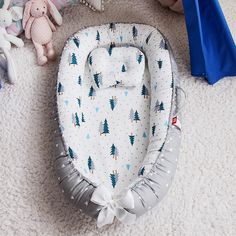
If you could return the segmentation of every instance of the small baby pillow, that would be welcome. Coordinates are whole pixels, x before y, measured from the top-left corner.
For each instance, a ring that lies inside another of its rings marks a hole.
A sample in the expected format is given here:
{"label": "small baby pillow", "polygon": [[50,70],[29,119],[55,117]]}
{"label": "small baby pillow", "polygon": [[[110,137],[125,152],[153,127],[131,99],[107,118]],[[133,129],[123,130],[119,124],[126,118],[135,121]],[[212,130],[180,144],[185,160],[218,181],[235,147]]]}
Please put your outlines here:
{"label": "small baby pillow", "polygon": [[133,47],[113,47],[111,50],[111,46],[109,49],[105,48],[97,48],[91,52],[88,58],[88,62],[90,69],[92,79],[96,88],[106,88],[114,86],[125,87],[134,87],[140,85],[143,77],[145,66],[145,57],[143,53],[137,48]]}

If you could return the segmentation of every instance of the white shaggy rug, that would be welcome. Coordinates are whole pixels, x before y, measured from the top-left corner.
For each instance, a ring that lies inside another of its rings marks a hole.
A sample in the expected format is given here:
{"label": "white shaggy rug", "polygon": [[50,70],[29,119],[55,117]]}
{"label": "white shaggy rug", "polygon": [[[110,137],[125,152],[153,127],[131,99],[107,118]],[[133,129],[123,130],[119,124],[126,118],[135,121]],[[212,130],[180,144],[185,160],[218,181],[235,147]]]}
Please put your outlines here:
{"label": "white shaggy rug", "polygon": [[[209,86],[205,81],[193,79],[190,75],[187,41],[183,17],[164,9],[154,0],[120,0],[106,6],[104,14],[94,13],[85,7],[80,5],[66,10],[64,14],[64,23],[54,35],[56,48],[59,54],[62,50],[65,40],[74,32],[85,26],[96,25],[113,21],[118,22],[133,22],[150,24],[159,27],[169,39],[173,47],[180,70],[180,79],[181,85],[188,95],[182,115],[183,136],[180,160],[175,180],[169,193],[160,206],[139,219],[134,225],[126,226],[117,223],[99,230],[95,227],[95,221],[78,212],[69,200],[65,199],[59,187],[53,171],[53,134],[54,124],[51,118],[53,107],[54,88],[57,74],[58,62],[51,63],[44,67],[36,66],[34,49],[31,42],[27,41],[24,49],[16,49],[12,50],[19,72],[19,77],[14,86],[5,85],[4,90],[0,91],[0,148],[1,152],[0,165],[0,235],[87,235],[164,236],[169,235],[204,236],[222,235],[236,236],[236,178],[235,174],[236,164],[236,78],[226,78],[214,86]],[[236,34],[236,0],[220,0],[235,38]]]}

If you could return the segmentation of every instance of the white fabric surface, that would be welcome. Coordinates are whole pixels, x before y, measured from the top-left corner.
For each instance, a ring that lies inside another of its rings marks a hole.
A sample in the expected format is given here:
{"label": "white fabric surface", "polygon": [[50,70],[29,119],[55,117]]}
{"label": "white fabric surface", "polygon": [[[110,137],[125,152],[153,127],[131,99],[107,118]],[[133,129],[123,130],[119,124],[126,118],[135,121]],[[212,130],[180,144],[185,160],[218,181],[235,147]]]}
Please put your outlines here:
{"label": "white fabric surface", "polygon": [[[92,51],[90,57],[97,63],[95,64],[89,65],[92,75],[91,73],[92,78],[96,73],[100,72],[102,74],[103,80],[101,85],[99,85],[99,88],[107,88],[118,84],[116,83],[122,81],[122,86],[127,87],[133,87],[138,86],[141,84],[144,72],[145,66],[145,57],[143,53],[137,48],[133,47],[116,47],[112,49],[113,58],[108,53],[108,48],[99,48]],[[142,59],[139,64],[137,61],[140,55]],[[94,88],[98,88],[95,82],[94,83]]]}
{"label": "white fabric surface", "polygon": [[[65,146],[69,153],[75,167],[82,175],[97,184],[104,184],[114,196],[132,183],[138,177],[140,168],[145,168],[143,175],[148,174],[157,157],[153,150],[160,150],[165,141],[170,115],[171,102],[173,89],[172,71],[169,52],[164,48],[165,43],[161,34],[152,27],[146,25],[132,24],[115,24],[115,30],[111,31],[109,23],[101,26],[87,28],[78,32],[67,42],[61,58],[58,79],[58,94],[57,99],[59,118]],[[126,79],[123,75],[116,78],[119,82],[118,86],[108,87],[114,85],[116,80],[110,83],[111,76],[106,75],[112,71],[119,74],[127,74]],[[143,64],[139,63],[139,56],[141,52],[138,48],[143,48],[142,60]],[[118,46],[110,50],[111,42]],[[128,83],[133,83],[134,87],[125,87]],[[127,71],[122,72],[124,63]],[[145,69],[144,64],[145,59],[147,61]],[[137,84],[131,81],[137,79]],[[135,47],[126,47],[131,44]],[[132,73],[133,69],[138,75]]]}
{"label": "white fabric surface", "polygon": [[[50,119],[53,108],[52,102],[58,65],[58,61],[43,67],[37,67],[35,59],[35,54],[32,43],[27,40],[25,48],[12,51],[19,72],[19,76],[15,86],[5,86],[4,90],[0,92],[0,147],[1,153],[0,174],[1,190],[0,205],[0,235],[104,235],[133,235],[164,236],[168,235],[219,236],[225,235],[232,236],[236,235],[236,205],[235,200],[236,190],[235,186],[236,150],[235,144],[236,130],[235,122],[236,112],[235,106],[236,102],[236,78],[228,78],[221,81],[213,87],[204,82],[190,77],[186,35],[183,17],[160,7],[159,3],[155,0],[132,0],[128,1],[120,0],[107,5],[105,13],[94,13],[85,7],[80,6],[67,10],[64,16],[64,24],[54,35],[56,48],[59,53],[62,49],[65,41],[72,33],[85,26],[101,24],[112,21],[120,21],[146,23],[160,28],[169,39],[176,55],[181,74],[180,81],[187,94],[186,105],[183,109],[183,115],[182,124],[183,136],[179,167],[172,187],[167,197],[159,207],[137,220],[135,224],[130,226],[125,226],[118,223],[100,230],[96,229],[96,221],[78,212],[75,206],[66,199],[61,192],[53,171],[53,123]],[[232,30],[234,37],[236,36],[235,19],[236,13],[236,0],[220,0]]]}

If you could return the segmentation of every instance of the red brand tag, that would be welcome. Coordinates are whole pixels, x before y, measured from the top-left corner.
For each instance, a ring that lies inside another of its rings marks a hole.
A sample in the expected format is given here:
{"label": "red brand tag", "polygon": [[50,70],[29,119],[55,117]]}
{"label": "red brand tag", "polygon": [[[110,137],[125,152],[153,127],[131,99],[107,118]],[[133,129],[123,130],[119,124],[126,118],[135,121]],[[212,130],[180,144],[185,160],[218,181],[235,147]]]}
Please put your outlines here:
{"label": "red brand tag", "polygon": [[176,125],[177,121],[177,117],[173,117],[172,120],[172,125]]}
{"label": "red brand tag", "polygon": [[180,121],[177,116],[176,116],[172,118],[172,125],[179,129],[180,131],[181,129],[181,125]]}

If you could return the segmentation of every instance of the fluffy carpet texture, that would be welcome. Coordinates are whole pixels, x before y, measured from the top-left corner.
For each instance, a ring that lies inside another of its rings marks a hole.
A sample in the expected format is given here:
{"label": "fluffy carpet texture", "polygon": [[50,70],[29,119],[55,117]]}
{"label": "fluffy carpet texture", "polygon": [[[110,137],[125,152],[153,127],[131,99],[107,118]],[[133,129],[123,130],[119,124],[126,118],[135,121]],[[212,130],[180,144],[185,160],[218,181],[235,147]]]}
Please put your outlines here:
{"label": "fluffy carpet texture", "polygon": [[[204,81],[190,77],[189,58],[187,40],[183,16],[174,13],[161,7],[157,1],[153,0],[144,1],[140,0],[118,0],[107,5],[104,13],[93,12],[81,5],[65,10],[64,15],[64,23],[54,35],[57,52],[61,53],[65,41],[74,32],[86,26],[95,25],[111,22],[133,22],[150,24],[159,28],[169,39],[174,51],[180,71],[180,79],[181,85],[187,94],[187,99],[182,112],[182,121],[183,135],[180,161],[174,182],[168,195],[160,206],[138,219],[134,225],[124,226],[117,222],[110,226],[97,230],[94,220],[79,212],[70,201],[65,198],[60,189],[53,168],[53,151],[54,123],[52,119],[54,92],[58,66],[58,60],[43,67],[36,66],[34,47],[31,42],[27,40],[24,48],[12,50],[19,73],[19,77],[14,86],[5,85],[4,90],[0,91],[0,148],[1,152],[0,165],[0,235],[114,235],[135,235],[139,236],[184,235],[189,236],[236,235],[236,178],[235,174],[236,164],[236,124],[236,78],[226,78],[214,86],[210,86]],[[222,6],[235,38],[236,35],[236,0],[221,0]]]}

